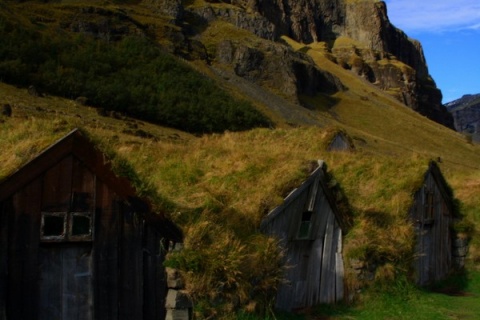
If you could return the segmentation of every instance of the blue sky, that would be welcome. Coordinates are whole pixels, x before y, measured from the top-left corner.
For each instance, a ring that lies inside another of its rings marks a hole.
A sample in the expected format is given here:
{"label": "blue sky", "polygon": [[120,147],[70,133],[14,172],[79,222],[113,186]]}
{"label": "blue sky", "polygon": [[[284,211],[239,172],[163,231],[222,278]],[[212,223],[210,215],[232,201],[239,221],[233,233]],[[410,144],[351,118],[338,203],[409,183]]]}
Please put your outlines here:
{"label": "blue sky", "polygon": [[449,102],[458,98],[465,94],[475,94],[480,93],[480,0],[386,0],[389,19],[397,28],[402,30],[410,37],[418,40],[422,43],[430,73],[443,94],[443,103]]}

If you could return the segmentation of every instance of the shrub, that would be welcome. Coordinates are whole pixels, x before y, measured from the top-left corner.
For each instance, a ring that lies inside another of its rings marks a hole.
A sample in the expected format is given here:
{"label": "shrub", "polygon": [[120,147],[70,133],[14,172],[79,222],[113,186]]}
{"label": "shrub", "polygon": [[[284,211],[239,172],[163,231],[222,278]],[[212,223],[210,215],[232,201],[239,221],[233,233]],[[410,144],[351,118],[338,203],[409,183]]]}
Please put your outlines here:
{"label": "shrub", "polygon": [[84,35],[63,33],[43,33],[31,27],[27,28],[20,23],[13,24],[0,16],[0,80],[13,84],[23,86],[34,85],[44,92],[73,99],[79,96],[84,96],[95,106],[124,113],[141,119],[195,133],[203,133],[246,130],[255,127],[265,127],[270,125],[267,118],[246,101],[240,101],[231,97],[211,80],[194,71],[184,63],[164,52],[152,41],[145,37],[128,36],[117,42],[108,42]]}

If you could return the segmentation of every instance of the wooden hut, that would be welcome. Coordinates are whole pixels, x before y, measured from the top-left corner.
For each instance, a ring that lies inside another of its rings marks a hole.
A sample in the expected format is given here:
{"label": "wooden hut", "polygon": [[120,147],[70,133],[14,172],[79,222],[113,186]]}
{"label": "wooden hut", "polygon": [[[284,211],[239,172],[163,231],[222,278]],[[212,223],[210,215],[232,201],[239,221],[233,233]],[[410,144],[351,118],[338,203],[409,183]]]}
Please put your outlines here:
{"label": "wooden hut", "polygon": [[421,188],[416,191],[414,203],[410,210],[409,215],[414,224],[416,236],[415,259],[414,266],[417,284],[424,285],[443,279],[451,271],[453,266],[452,249],[452,243],[455,237],[452,227],[454,221],[453,196],[438,166],[435,162],[431,162],[425,176]]}
{"label": "wooden hut", "polygon": [[91,141],[79,131],[73,131],[0,183],[0,320],[27,319],[165,319],[166,280],[163,265],[165,250],[169,243],[180,241],[182,237],[181,231],[162,215],[153,213],[148,200],[139,198],[129,181],[114,174],[104,154],[94,147]]}
{"label": "wooden hut", "polygon": [[323,162],[319,160],[319,166],[313,172],[308,179],[286,197],[283,204],[271,211],[262,221],[261,228],[264,233],[278,237],[283,250],[285,250],[285,258],[286,272],[285,277],[286,283],[281,285],[278,291],[276,301],[276,308],[289,311],[322,303],[331,303],[341,300],[344,296],[344,267],[342,255],[342,238],[345,226],[345,221],[337,208],[335,199],[327,185],[327,179],[326,168]]}
{"label": "wooden hut", "polygon": [[352,141],[348,135],[342,131],[338,131],[333,135],[327,147],[327,151],[347,151],[347,152],[355,150],[355,147]]}

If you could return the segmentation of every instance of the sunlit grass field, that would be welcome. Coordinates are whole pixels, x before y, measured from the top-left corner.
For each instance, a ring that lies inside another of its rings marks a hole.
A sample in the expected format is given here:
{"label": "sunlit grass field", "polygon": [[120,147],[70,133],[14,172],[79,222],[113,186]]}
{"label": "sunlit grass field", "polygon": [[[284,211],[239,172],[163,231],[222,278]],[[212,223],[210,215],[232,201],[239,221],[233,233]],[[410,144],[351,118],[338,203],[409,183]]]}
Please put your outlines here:
{"label": "sunlit grass field", "polygon": [[[271,319],[480,319],[480,271],[475,267],[480,261],[480,238],[477,231],[480,220],[480,147],[472,144],[462,135],[429,120],[403,105],[371,84],[331,61],[324,43],[313,44],[308,47],[284,38],[292,48],[307,53],[319,67],[336,75],[348,89],[330,96],[299,97],[311,105],[316,118],[327,124],[323,127],[307,126],[291,127],[286,119],[275,118],[275,126],[238,132],[196,135],[119,115],[101,116],[96,108],[79,105],[73,101],[52,96],[36,97],[27,94],[27,90],[0,83],[0,105],[9,104],[13,110],[13,117],[0,116],[0,180],[12,173],[47,147],[75,128],[81,128],[109,155],[117,173],[131,177],[139,195],[152,197],[156,210],[164,212],[182,227],[185,235],[184,252],[169,257],[167,264],[180,269],[187,283],[187,290],[195,302],[196,318],[252,320]],[[298,314],[277,313],[272,310],[275,289],[282,277],[281,255],[274,240],[259,233],[261,219],[307,177],[314,162],[319,159],[325,160],[334,183],[342,188],[354,225],[345,238],[345,254],[347,258],[359,258],[367,250],[389,261],[380,266],[376,275],[377,283],[356,293],[352,303],[299,310]],[[472,237],[466,273],[427,289],[417,288],[406,280],[406,271],[413,255],[413,235],[406,216],[413,199],[413,193],[421,184],[430,160],[436,160],[459,202],[460,215],[475,228],[468,235]],[[226,22],[216,21],[200,35],[208,50],[213,50],[224,37],[253,46],[258,39]],[[328,152],[327,147],[334,133],[344,131],[355,143],[355,152]],[[155,18],[143,11],[136,11],[131,14],[149,21]],[[336,46],[352,45],[348,39],[340,39]],[[62,18],[61,5],[53,11]],[[204,1],[193,1],[190,5],[203,5]],[[399,61],[383,61],[395,65]],[[45,15],[42,11],[35,10],[36,14]]]}

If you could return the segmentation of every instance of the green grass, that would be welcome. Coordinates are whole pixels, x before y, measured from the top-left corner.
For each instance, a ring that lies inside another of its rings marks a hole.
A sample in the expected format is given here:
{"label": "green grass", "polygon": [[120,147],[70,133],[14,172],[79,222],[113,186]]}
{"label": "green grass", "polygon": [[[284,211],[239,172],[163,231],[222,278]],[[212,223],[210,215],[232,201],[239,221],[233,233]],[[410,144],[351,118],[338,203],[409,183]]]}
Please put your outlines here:
{"label": "green grass", "polygon": [[453,276],[430,290],[418,288],[408,283],[400,283],[389,288],[371,289],[364,294],[357,305],[350,306],[342,304],[338,305],[327,305],[321,306],[314,311],[313,315],[322,317],[330,317],[334,319],[378,320],[391,319],[447,320],[454,319],[478,319],[480,315],[480,305],[477,301],[480,297],[480,271],[471,271],[467,274]]}

